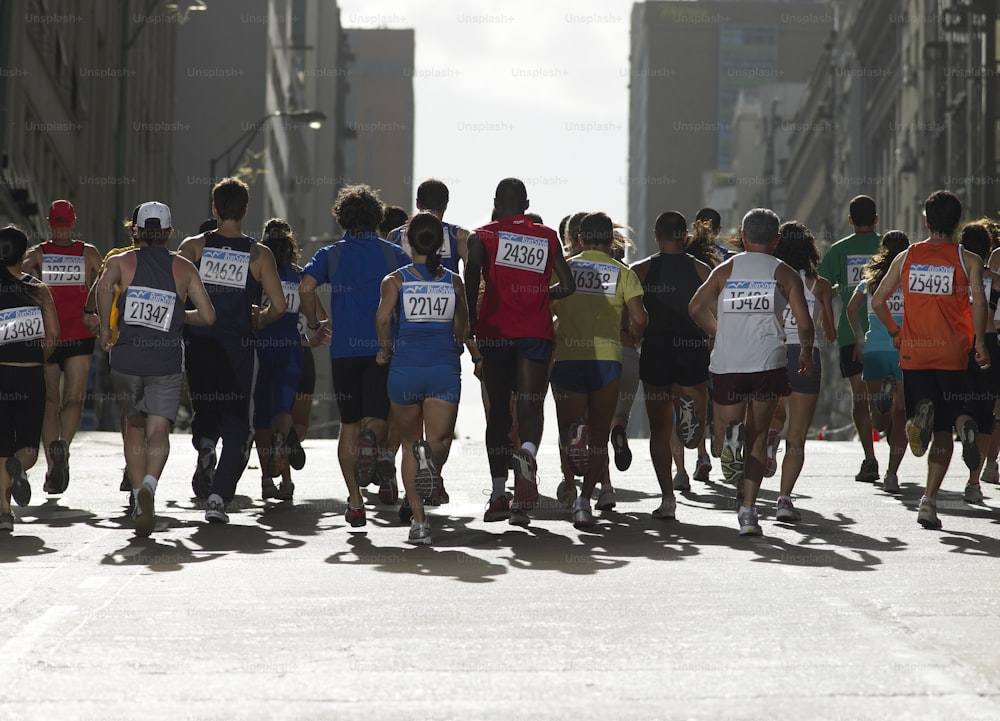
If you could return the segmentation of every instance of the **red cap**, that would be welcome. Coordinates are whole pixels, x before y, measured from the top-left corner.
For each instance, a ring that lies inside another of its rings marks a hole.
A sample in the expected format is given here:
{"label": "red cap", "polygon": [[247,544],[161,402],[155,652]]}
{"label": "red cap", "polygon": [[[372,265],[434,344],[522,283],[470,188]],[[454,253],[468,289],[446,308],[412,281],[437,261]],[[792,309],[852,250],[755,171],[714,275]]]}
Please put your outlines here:
{"label": "red cap", "polygon": [[68,200],[56,200],[50,206],[47,219],[50,226],[54,227],[72,225],[76,219],[75,211],[73,206]]}

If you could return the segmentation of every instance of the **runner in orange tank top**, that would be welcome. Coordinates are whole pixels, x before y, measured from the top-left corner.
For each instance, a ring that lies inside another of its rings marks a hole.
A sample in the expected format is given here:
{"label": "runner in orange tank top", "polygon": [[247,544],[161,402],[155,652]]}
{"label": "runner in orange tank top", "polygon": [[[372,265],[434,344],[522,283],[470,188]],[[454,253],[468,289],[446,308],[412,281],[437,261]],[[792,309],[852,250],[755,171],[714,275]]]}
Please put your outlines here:
{"label": "runner in orange tank top", "polygon": [[[895,258],[872,299],[873,310],[900,348],[900,366],[903,371],[908,440],[912,454],[920,457],[930,448],[926,489],[919,507],[918,522],[926,528],[941,529],[936,510],[936,497],[953,452],[952,427],[958,429],[963,447],[963,461],[972,469],[978,465],[979,451],[976,445],[976,423],[965,409],[975,392],[975,373],[990,366],[985,340],[987,306],[982,284],[982,260],[956,244],[953,237],[960,221],[962,206],[957,197],[948,191],[940,189],[927,198],[924,211],[929,238],[910,247]],[[902,330],[891,317],[886,301],[902,285],[905,311]]]}

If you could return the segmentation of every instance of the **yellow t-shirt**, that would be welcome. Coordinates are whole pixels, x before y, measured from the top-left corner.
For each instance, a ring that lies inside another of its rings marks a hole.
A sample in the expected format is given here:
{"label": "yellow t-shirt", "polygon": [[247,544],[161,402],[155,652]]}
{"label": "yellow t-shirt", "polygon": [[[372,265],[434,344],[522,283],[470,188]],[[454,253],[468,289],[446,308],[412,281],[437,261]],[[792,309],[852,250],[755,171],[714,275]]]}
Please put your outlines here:
{"label": "yellow t-shirt", "polygon": [[555,361],[577,360],[622,361],[620,336],[622,312],[628,300],[643,295],[642,285],[633,271],[604,252],[595,250],[587,250],[567,260],[577,285],[575,293],[558,301],[557,312],[559,323],[556,338]]}
{"label": "yellow t-shirt", "polygon": [[[118,331],[117,323],[118,317],[118,312],[117,301],[119,296],[119,292],[116,288],[114,296],[111,313],[109,321],[112,337],[111,339],[113,343],[117,341]],[[117,247],[110,250],[105,256],[100,267],[98,276],[102,275],[110,258],[122,253],[135,249],[137,247],[134,243],[126,247]]]}

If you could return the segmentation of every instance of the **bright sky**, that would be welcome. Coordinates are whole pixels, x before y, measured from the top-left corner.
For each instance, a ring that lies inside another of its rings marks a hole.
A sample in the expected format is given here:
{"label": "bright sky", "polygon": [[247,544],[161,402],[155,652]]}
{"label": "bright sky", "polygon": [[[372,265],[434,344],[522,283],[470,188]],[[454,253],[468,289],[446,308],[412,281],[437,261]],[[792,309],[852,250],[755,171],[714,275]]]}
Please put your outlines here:
{"label": "bright sky", "polygon": [[506,175],[525,180],[532,208],[553,228],[563,216],[579,210],[602,210],[621,223],[627,222],[628,102],[630,13],[634,0],[507,0],[501,4],[464,0],[339,0],[343,27],[414,28],[416,41],[414,81],[415,103],[415,181],[433,176],[444,180],[450,188],[449,221],[473,227],[489,220],[496,183]]}

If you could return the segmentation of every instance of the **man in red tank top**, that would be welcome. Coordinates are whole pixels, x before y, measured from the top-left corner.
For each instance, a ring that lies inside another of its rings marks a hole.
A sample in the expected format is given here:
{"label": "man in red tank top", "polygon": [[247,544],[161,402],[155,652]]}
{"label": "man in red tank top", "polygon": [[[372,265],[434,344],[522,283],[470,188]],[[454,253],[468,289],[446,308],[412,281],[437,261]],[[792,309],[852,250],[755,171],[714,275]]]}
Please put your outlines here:
{"label": "man in red tank top", "polygon": [[94,336],[84,323],[84,307],[92,284],[96,281],[101,263],[101,257],[96,247],[72,238],[76,217],[73,205],[68,200],[56,200],[51,204],[47,218],[53,240],[38,245],[29,252],[23,265],[24,272],[34,274],[49,286],[55,303],[60,327],[60,333],[56,348],[45,362],[45,373],[47,393],[42,438],[48,464],[44,492],[54,494],[62,493],[69,484],[69,447],[80,424],[88,376],[95,343]]}
{"label": "man in red tank top", "polygon": [[[494,202],[494,222],[476,230],[469,240],[465,277],[471,336],[476,340],[483,356],[482,378],[489,398],[486,439],[492,483],[491,499],[484,516],[484,522],[508,520],[513,525],[528,526],[528,512],[538,500],[535,457],[542,432],[542,409],[548,383],[549,363],[555,343],[549,302],[572,294],[576,290],[572,273],[563,256],[557,232],[533,221],[525,215],[529,204],[525,185],[517,178],[506,178],[498,184]],[[521,447],[514,452],[510,439],[512,424],[509,403],[514,387]],[[509,461],[513,461],[515,480],[514,505],[509,505],[505,488]],[[485,280],[485,291],[480,304],[479,295],[480,279]],[[549,287],[554,272],[559,282]]]}
{"label": "man in red tank top", "polygon": [[[952,428],[958,429],[963,447],[963,460],[972,470],[978,465],[979,451],[975,442],[977,427],[969,412],[976,388],[974,374],[990,366],[985,341],[987,306],[982,283],[982,259],[957,244],[953,238],[961,217],[962,205],[956,196],[944,189],[932,193],[925,203],[925,220],[930,236],[897,255],[872,298],[872,307],[900,350],[899,365],[903,372],[908,438],[912,454],[920,457],[930,448],[926,489],[919,507],[918,522],[926,528],[941,529],[941,523],[936,514],[936,497],[953,452]],[[905,311],[902,329],[893,321],[886,302],[901,285]]]}

